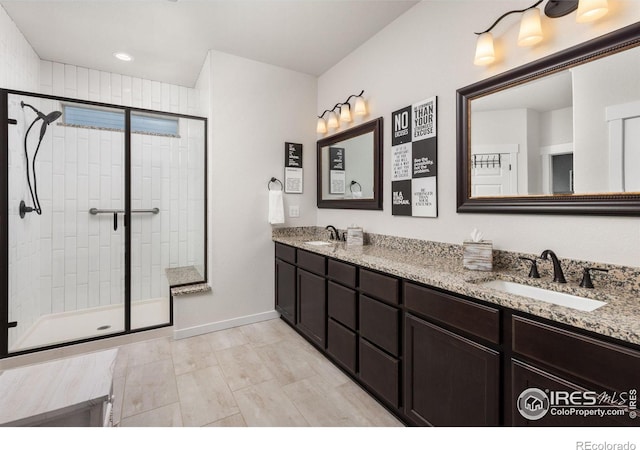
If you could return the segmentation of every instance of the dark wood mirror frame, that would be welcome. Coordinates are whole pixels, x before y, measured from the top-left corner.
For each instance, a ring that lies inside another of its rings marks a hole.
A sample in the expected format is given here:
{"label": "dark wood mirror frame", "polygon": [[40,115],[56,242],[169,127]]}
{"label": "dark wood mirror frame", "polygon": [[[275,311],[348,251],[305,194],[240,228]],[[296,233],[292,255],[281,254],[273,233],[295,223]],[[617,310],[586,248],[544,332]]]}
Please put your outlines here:
{"label": "dark wood mirror frame", "polygon": [[625,194],[563,195],[546,195],[523,197],[485,197],[471,198],[470,143],[470,103],[473,99],[557,72],[579,64],[640,45],[640,23],[636,23],[610,33],[465,87],[457,90],[457,213],[517,213],[550,214],[632,216],[640,216],[640,193]]}
{"label": "dark wood mirror frame", "polygon": [[[374,120],[317,141],[317,208],[352,209],[383,210],[382,168],[383,160],[383,118],[380,117]],[[342,141],[356,137],[368,133],[373,133],[373,188],[374,198],[370,199],[346,199],[330,200],[322,199],[322,184],[325,174],[322,173],[322,161],[321,148],[336,144]]]}

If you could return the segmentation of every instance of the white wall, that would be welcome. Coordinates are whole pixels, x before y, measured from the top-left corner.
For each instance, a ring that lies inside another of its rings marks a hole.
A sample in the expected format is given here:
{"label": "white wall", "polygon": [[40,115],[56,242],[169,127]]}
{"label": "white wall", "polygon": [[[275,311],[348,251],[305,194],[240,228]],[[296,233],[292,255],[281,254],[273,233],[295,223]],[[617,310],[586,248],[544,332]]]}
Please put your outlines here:
{"label": "white wall", "polygon": [[626,51],[572,70],[574,97],[575,152],[574,152],[575,186],[577,192],[607,192],[611,189],[608,176],[609,170],[609,144],[608,123],[605,116],[605,108],[626,103],[638,99],[640,92],[640,80],[637,74],[640,70],[640,48],[632,51]]}
{"label": "white wall", "polygon": [[[274,305],[274,248],[271,239],[272,228],[268,222],[268,182],[273,175],[283,181],[285,142],[303,143],[304,195],[285,194],[286,226],[310,226],[316,223],[316,205],[315,114],[316,79],[311,76],[212,50],[196,84],[205,90],[207,86],[206,77],[210,77],[209,178],[209,281],[213,289],[211,293],[175,298],[175,325],[178,336],[195,334],[273,315]],[[299,205],[300,218],[288,218],[288,205]]]}
{"label": "white wall", "polygon": [[542,147],[560,144],[569,144],[573,143],[573,106],[569,107],[540,113],[540,146]]}
{"label": "white wall", "polygon": [[[475,32],[485,28],[506,11],[513,9],[513,2],[473,1],[423,1],[408,11],[319,78],[318,83],[318,113],[350,94],[364,88],[369,104],[371,118],[384,116],[384,211],[344,211],[325,209],[318,210],[318,226],[330,224],[343,228],[354,222],[365,227],[365,231],[460,244],[473,228],[480,228],[498,249],[537,253],[548,248],[554,249],[560,256],[636,266],[640,266],[640,224],[637,219],[616,217],[464,214],[456,214],[456,89],[640,20],[640,1],[610,1],[610,14],[593,24],[576,24],[574,13],[560,19],[544,19],[545,41],[533,48],[516,46],[519,21],[514,17],[507,17],[497,28],[495,34],[499,62],[486,68],[473,66]],[[390,116],[392,111],[433,95],[438,95],[438,155],[439,219],[397,217],[391,215],[390,188]]]}

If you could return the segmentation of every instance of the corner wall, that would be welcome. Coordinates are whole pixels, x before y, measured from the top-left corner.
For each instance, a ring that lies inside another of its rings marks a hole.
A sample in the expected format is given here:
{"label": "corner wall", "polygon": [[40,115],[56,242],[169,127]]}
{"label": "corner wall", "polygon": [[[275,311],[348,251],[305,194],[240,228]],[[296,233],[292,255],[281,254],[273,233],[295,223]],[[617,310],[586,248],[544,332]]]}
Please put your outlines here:
{"label": "corner wall", "polygon": [[[272,176],[284,181],[284,142],[303,143],[304,194],[284,194],[286,226],[313,226],[316,222],[315,189],[316,173],[314,121],[308,121],[315,116],[317,88],[316,77],[216,51],[210,51],[197,83],[203,93],[209,88],[209,229],[208,240],[210,293],[176,297],[174,303],[176,337],[184,337],[277,316],[274,310],[274,248],[271,238],[272,227],[268,222],[268,182]],[[299,205],[300,217],[291,219],[288,215],[290,205]]]}
{"label": "corner wall", "polygon": [[[381,116],[384,120],[384,208],[383,212],[361,211],[318,210],[317,226],[331,224],[343,228],[352,223],[361,225],[369,232],[460,244],[474,227],[480,229],[497,249],[535,253],[550,248],[563,257],[625,265],[640,266],[640,225],[637,218],[580,216],[456,214],[456,90],[480,80],[638,21],[640,17],[640,2],[628,1],[610,2],[610,13],[595,23],[577,25],[574,13],[562,18],[544,20],[545,41],[533,48],[516,46],[519,21],[514,17],[503,19],[495,33],[497,55],[502,61],[486,68],[474,66],[475,32],[484,29],[503,13],[514,8],[511,1],[423,1],[412,8],[320,77],[318,81],[318,112],[334,104],[349,94],[364,89],[370,111],[369,120]],[[390,161],[391,112],[432,95],[438,95],[438,219],[391,216]]]}

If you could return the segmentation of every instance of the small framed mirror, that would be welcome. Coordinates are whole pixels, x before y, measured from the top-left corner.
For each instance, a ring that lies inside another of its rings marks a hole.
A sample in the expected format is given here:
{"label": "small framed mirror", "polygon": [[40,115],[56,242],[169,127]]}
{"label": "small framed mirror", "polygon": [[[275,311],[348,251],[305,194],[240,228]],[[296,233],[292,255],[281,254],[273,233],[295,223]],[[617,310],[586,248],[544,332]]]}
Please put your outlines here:
{"label": "small framed mirror", "polygon": [[356,209],[382,210],[382,147],[383,119],[380,117],[372,121],[322,139],[317,142],[317,208]]}
{"label": "small framed mirror", "polygon": [[640,134],[640,24],[637,23],[460,89],[457,93],[457,212],[500,213],[589,214],[631,216],[640,215]]}

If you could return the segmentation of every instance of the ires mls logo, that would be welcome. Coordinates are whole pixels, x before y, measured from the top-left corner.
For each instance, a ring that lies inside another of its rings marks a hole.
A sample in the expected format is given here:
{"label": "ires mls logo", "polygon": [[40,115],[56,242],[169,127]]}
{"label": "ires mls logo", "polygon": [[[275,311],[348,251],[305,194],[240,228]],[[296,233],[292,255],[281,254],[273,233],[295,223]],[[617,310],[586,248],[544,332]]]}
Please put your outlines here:
{"label": "ires mls logo", "polygon": [[637,415],[636,408],[637,389],[619,392],[603,392],[599,394],[593,391],[559,391],[543,390],[536,388],[527,388],[519,395],[516,405],[519,412],[526,420],[540,420],[548,414],[555,416],[579,416],[586,417],[593,416],[601,418],[608,416],[623,416],[627,413],[631,419],[635,419]]}
{"label": "ires mls logo", "polygon": [[550,404],[549,398],[545,392],[537,388],[528,388],[521,393],[517,401],[517,409],[523,417],[529,420],[538,420],[545,416],[549,410]]}

